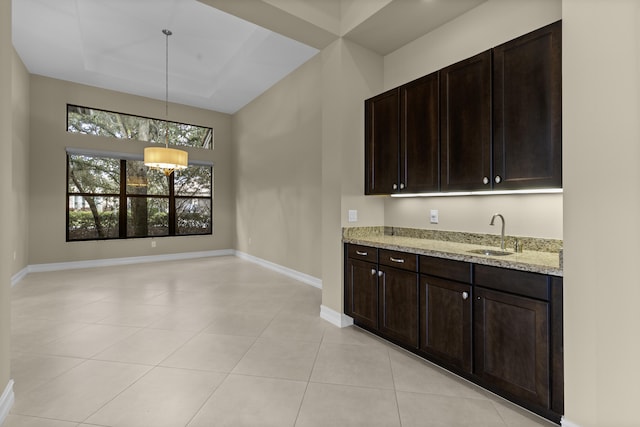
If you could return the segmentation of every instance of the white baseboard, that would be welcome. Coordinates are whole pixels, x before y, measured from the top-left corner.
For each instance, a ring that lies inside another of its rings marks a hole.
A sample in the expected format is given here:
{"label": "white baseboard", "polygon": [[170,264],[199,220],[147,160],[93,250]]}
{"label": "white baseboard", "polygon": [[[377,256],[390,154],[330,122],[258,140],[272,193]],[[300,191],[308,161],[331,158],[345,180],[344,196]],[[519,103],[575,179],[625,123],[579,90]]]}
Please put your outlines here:
{"label": "white baseboard", "polygon": [[579,425],[568,420],[563,417],[562,416],[561,422],[561,426],[564,427],[580,427]]}
{"label": "white baseboard", "polygon": [[240,258],[249,261],[297,280],[317,288],[322,289],[322,283],[321,279],[312,276],[274,263],[254,256],[240,251],[235,251],[235,255]]}
{"label": "white baseboard", "polygon": [[0,397],[0,425],[2,425],[9,413],[14,403],[15,399],[13,388],[14,381],[10,379],[1,396]]}
{"label": "white baseboard", "polygon": [[322,288],[322,280],[312,276],[239,251],[229,249],[221,250],[194,252],[146,256],[116,258],[68,262],[41,264],[29,265],[11,278],[13,287],[29,273],[36,272],[44,272],[77,269],[123,265],[142,263],[158,262],[191,259],[208,257],[231,256],[236,256],[254,263],[320,289]]}
{"label": "white baseboard", "polygon": [[26,268],[28,273],[35,272],[42,272],[99,267],[103,267],[132,264],[169,261],[209,257],[226,256],[234,255],[233,249],[220,250],[193,252],[146,256],[115,258],[68,262],[30,265]]}
{"label": "white baseboard", "polygon": [[29,267],[27,266],[11,277],[11,287],[15,286],[18,283],[29,273]]}
{"label": "white baseboard", "polygon": [[320,310],[320,317],[336,326],[341,328],[346,327],[353,325],[353,319],[346,315],[338,312],[324,305],[321,305]]}

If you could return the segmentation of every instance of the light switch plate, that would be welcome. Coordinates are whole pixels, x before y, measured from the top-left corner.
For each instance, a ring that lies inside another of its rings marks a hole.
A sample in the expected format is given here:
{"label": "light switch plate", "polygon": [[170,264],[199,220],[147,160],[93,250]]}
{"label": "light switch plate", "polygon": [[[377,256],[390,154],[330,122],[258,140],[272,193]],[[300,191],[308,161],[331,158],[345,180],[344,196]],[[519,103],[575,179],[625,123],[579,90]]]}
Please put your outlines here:
{"label": "light switch plate", "polygon": [[348,221],[351,222],[357,222],[358,220],[358,211],[356,210],[349,210],[348,213]]}
{"label": "light switch plate", "polygon": [[439,213],[437,209],[431,209],[430,212],[430,223],[433,224],[437,224],[439,220]]}

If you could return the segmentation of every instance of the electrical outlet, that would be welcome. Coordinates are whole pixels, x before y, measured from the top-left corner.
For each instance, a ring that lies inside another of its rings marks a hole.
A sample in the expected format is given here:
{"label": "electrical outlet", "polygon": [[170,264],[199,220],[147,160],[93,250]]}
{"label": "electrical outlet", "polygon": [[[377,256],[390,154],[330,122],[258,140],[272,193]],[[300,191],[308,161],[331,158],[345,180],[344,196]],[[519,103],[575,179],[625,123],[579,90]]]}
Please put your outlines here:
{"label": "electrical outlet", "polygon": [[433,224],[438,224],[439,220],[439,213],[437,209],[431,209],[430,212],[430,223]]}
{"label": "electrical outlet", "polygon": [[348,213],[348,221],[351,222],[357,222],[358,220],[358,211],[356,210],[349,210]]}
{"label": "electrical outlet", "polygon": [[154,248],[156,247],[156,242],[157,241],[153,240],[151,242],[151,247]]}

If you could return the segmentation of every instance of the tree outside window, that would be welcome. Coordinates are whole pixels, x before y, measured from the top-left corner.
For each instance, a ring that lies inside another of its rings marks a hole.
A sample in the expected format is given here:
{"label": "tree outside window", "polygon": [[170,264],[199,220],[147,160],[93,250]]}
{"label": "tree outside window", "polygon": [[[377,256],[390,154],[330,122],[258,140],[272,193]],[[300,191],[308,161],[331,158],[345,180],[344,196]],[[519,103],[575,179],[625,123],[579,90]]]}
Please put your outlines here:
{"label": "tree outside window", "polygon": [[[194,165],[166,176],[162,172],[148,169],[141,160],[121,159],[108,155],[90,155],[70,152],[67,157],[67,241],[208,234],[212,233],[213,168],[209,166]],[[67,131],[118,139],[130,139],[164,144],[167,131],[170,144],[198,148],[213,149],[213,128],[137,116],[74,105],[67,105]]]}
{"label": "tree outside window", "polygon": [[67,157],[67,241],[189,235],[212,234],[212,200],[213,168],[209,166],[190,166],[167,177],[161,172],[146,168],[142,161],[70,153]]}

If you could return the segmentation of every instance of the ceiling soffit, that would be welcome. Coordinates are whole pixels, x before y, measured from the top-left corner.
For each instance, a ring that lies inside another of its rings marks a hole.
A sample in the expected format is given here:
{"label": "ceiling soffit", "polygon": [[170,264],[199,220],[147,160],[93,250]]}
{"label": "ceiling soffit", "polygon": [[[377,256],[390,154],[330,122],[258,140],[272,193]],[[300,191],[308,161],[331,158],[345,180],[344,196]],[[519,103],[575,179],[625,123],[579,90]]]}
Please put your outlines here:
{"label": "ceiling soffit", "polygon": [[[341,36],[384,56],[411,42],[483,3],[488,0],[325,0],[321,2],[315,0],[197,0],[204,3],[321,50]],[[324,4],[324,8],[319,8],[318,3]]]}

